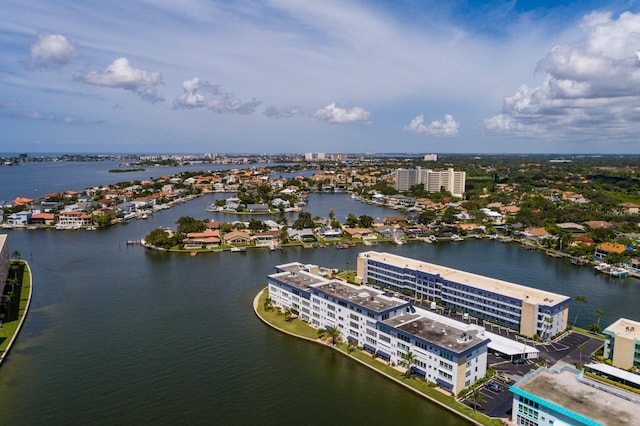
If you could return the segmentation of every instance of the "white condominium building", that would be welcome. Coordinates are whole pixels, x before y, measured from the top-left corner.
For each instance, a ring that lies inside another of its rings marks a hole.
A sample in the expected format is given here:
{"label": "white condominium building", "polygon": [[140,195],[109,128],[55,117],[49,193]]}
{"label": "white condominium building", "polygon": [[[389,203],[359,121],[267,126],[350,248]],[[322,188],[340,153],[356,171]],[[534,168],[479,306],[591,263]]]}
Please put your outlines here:
{"label": "white condominium building", "polygon": [[462,171],[456,171],[452,168],[442,171],[425,170],[423,173],[423,180],[426,192],[438,192],[447,191],[456,197],[462,197],[465,191],[466,177],[466,172]]}
{"label": "white condominium building", "polygon": [[394,171],[395,185],[395,189],[399,191],[405,191],[409,190],[411,186],[421,183],[420,179],[420,175],[421,169],[419,168],[417,169],[397,169]]}
{"label": "white condominium building", "polygon": [[276,306],[296,310],[301,320],[308,322],[319,328],[337,327],[343,337],[389,363],[400,364],[405,354],[411,352],[416,358],[411,370],[450,392],[457,393],[485,376],[486,371],[488,339],[483,328],[476,325],[461,323],[415,307],[403,300],[383,291],[367,286],[358,286],[335,280],[329,280],[319,275],[319,267],[295,263],[276,266],[276,273],[268,276],[269,296]]}
{"label": "white condominium building", "polygon": [[517,330],[520,334],[531,337],[537,335],[544,339],[548,339],[566,329],[568,321],[568,306],[571,299],[565,296],[429,263],[388,253],[370,251],[360,253],[357,260],[357,281],[398,291],[407,291],[416,297],[439,302],[446,307]]}
{"label": "white condominium building", "polygon": [[427,192],[438,192],[447,191],[456,197],[462,197],[465,191],[466,177],[466,172],[462,171],[456,171],[452,168],[442,171],[435,171],[428,169],[423,169],[419,167],[415,169],[397,169],[394,171],[395,185],[395,189],[399,191],[407,191],[411,186],[424,183],[424,187]]}

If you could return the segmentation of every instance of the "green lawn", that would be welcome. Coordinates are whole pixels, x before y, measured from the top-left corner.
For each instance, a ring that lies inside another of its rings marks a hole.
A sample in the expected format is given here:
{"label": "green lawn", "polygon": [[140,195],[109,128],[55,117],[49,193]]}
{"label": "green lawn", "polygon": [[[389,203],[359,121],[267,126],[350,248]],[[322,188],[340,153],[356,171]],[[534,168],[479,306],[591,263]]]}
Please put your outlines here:
{"label": "green lawn", "polygon": [[[9,343],[16,332],[21,319],[24,316],[31,287],[30,275],[28,265],[24,263],[25,267],[23,271],[19,297],[16,297],[15,301],[11,303],[12,307],[11,309],[17,309],[17,315],[7,316],[3,322],[0,331],[0,353],[4,353],[6,350]],[[18,290],[17,284],[15,289]]]}
{"label": "green lawn", "polygon": [[[458,403],[451,395],[444,394],[426,381],[415,376],[406,379],[404,373],[377,359],[359,349],[349,352],[346,343],[340,343],[335,347],[345,355],[349,356],[371,367],[387,376],[400,382],[428,398],[439,402],[483,425],[498,426],[503,425],[500,419],[492,419],[479,412],[475,412],[464,404]],[[264,307],[268,291],[263,291],[258,302],[257,311],[260,316],[269,323],[276,327],[293,334],[312,339],[317,339],[317,330],[306,323],[297,319],[286,321],[283,314],[278,314],[276,310],[266,312]]]}

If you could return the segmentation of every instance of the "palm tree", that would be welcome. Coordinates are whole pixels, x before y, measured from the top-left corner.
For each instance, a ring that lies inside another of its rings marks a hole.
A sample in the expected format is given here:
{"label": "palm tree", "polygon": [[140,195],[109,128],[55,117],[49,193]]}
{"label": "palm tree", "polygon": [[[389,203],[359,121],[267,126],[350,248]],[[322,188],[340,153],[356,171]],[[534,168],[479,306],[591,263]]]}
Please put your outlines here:
{"label": "palm tree", "polygon": [[417,358],[409,349],[409,351],[405,353],[401,356],[401,361],[398,363],[402,366],[406,368],[405,375],[407,378],[411,377],[412,371],[412,366],[417,362]]}
{"label": "palm tree", "polygon": [[356,342],[352,340],[350,340],[348,341],[347,350],[349,353],[354,352],[357,347]]}
{"label": "palm tree", "polygon": [[[585,304],[588,303],[587,298],[583,295],[577,295],[574,300],[576,302],[581,304]],[[573,325],[575,328],[580,311],[580,309],[578,309],[576,313],[576,314]]]}
{"label": "palm tree", "polygon": [[477,387],[473,392],[471,396],[471,400],[472,398],[474,413],[477,409],[478,405],[484,402],[485,402],[485,400],[484,396]]}
{"label": "palm tree", "polygon": [[19,261],[21,259],[21,255],[20,251],[16,250],[15,249],[12,253],[12,256],[14,259]]}
{"label": "palm tree", "polygon": [[273,309],[273,305],[272,304],[273,300],[271,298],[267,297],[264,302],[264,310],[266,311],[270,311]]}
{"label": "palm tree", "polygon": [[585,348],[585,344],[583,343],[579,343],[576,348],[578,349],[579,353],[580,361],[580,365],[582,365],[582,352]]}
{"label": "palm tree", "polygon": [[293,317],[293,310],[290,308],[285,308],[284,313],[284,317],[285,321],[291,321]]}
{"label": "palm tree", "polygon": [[334,326],[330,326],[325,329],[325,334],[331,339],[332,345],[335,345],[340,340],[342,336],[341,332],[338,327]]}
{"label": "palm tree", "polygon": [[606,314],[604,313],[606,312],[600,309],[598,309],[596,311],[597,323],[596,323],[599,330],[600,328],[600,322],[602,315]]}

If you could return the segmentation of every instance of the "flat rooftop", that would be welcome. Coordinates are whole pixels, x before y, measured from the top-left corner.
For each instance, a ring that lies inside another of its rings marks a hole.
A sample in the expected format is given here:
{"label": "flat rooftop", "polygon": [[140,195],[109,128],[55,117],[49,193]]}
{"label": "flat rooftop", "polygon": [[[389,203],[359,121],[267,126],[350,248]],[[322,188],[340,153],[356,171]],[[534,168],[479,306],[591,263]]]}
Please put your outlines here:
{"label": "flat rooftop", "polygon": [[269,275],[280,281],[302,290],[308,291],[308,289],[311,285],[326,282],[326,279],[311,274],[305,271],[304,268],[299,268],[292,267],[290,272],[288,269],[287,271]]}
{"label": "flat rooftop", "polygon": [[586,383],[593,383],[595,387],[578,380],[578,371],[572,368],[565,368],[561,370],[552,370],[544,368],[540,368],[513,386],[552,403],[563,407],[575,413],[607,425],[630,425],[637,424],[637,420],[640,416],[640,396],[635,395],[636,403],[608,392],[604,389],[622,393],[624,392],[601,383],[585,379]]}
{"label": "flat rooftop", "polygon": [[324,284],[316,285],[313,287],[333,297],[354,303],[376,312],[383,312],[390,309],[406,305],[410,305],[408,302],[398,299],[387,297],[377,290],[370,287],[360,286],[360,287],[347,284],[337,281],[325,282]]}
{"label": "flat rooftop", "polygon": [[405,268],[439,276],[446,280],[467,285],[487,291],[507,296],[538,305],[554,306],[560,303],[571,300],[568,296],[558,294],[496,279],[458,270],[451,268],[422,261],[382,252],[369,251],[358,254],[359,256],[385,263],[401,268]]}
{"label": "flat rooftop", "polygon": [[454,327],[450,324],[439,322],[434,319],[427,318],[419,314],[412,314],[408,313],[382,321],[386,324],[389,325],[442,347],[457,353],[462,352],[483,341],[488,340],[483,331],[470,327],[465,329]]}
{"label": "flat rooftop", "polygon": [[640,340],[640,322],[635,321],[623,318],[620,318],[615,322],[604,330],[613,334],[617,337],[624,337],[630,339]]}

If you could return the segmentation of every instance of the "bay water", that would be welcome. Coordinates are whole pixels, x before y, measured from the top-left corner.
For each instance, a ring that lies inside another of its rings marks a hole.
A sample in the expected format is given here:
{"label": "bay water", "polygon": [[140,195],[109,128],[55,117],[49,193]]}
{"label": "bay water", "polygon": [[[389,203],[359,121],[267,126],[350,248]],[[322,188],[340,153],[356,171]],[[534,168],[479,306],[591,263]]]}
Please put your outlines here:
{"label": "bay water", "polygon": [[[19,338],[0,370],[0,424],[194,424],[239,425],[295,423],[309,425],[342,424],[416,424],[459,425],[464,421],[331,350],[283,335],[258,321],[252,309],[252,299],[266,284],[265,276],[273,271],[274,265],[295,261],[342,269],[354,266],[362,246],[339,251],[331,247],[311,249],[295,248],[272,252],[256,248],[245,253],[171,254],[146,250],[138,245],[127,245],[127,240],[139,239],[156,227],[171,227],[181,215],[230,221],[229,215],[206,212],[206,207],[224,193],[199,198],[140,220],[98,231],[7,230],[10,251],[17,250],[31,265],[35,284],[32,307]],[[580,308],[577,325],[585,327],[594,322],[596,309],[605,310],[601,323],[606,326],[621,316],[639,320],[640,281],[633,278],[615,279],[594,272],[591,268],[574,266],[568,260],[549,258],[540,252],[523,250],[516,245],[484,240],[469,240],[457,243],[378,245],[373,248],[572,296],[584,295],[589,303],[571,309],[570,323]],[[331,209],[341,221],[349,212],[383,218],[395,212],[357,202],[345,194],[312,194],[307,207],[312,214],[326,217]]]}

